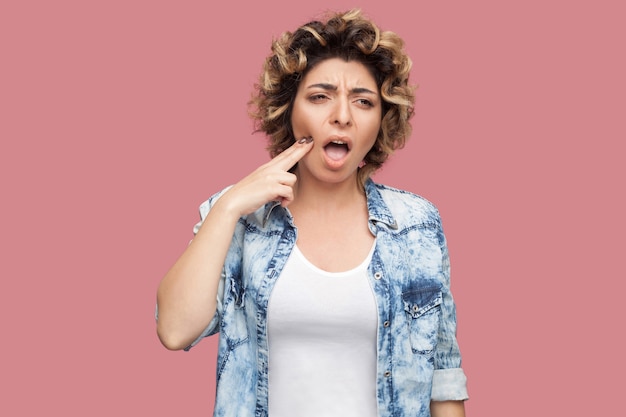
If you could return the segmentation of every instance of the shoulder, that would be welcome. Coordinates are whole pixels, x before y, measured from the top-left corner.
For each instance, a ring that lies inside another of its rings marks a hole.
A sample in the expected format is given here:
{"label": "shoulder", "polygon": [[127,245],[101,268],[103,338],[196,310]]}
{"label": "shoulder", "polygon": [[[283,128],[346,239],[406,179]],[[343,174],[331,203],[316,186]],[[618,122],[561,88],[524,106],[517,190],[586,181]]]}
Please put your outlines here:
{"label": "shoulder", "polygon": [[392,215],[397,221],[399,225],[403,225],[408,226],[417,224],[437,226],[441,226],[441,221],[439,212],[435,204],[422,196],[412,192],[396,188],[386,185],[372,182],[372,183]]}
{"label": "shoulder", "polygon": [[378,183],[374,183],[374,185],[378,190],[383,198],[389,203],[393,203],[395,202],[411,206],[417,209],[428,211],[437,211],[435,204],[422,196],[412,192],[396,188],[386,185]]}

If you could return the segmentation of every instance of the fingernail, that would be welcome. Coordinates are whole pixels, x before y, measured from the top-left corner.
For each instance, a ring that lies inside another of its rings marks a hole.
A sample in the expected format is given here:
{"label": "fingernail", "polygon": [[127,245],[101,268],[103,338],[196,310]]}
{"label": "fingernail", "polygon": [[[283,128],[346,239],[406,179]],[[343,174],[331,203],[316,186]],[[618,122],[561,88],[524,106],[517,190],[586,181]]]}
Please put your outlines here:
{"label": "fingernail", "polygon": [[307,137],[304,137],[297,142],[301,144],[307,143],[311,143],[313,141],[313,137],[311,136]]}

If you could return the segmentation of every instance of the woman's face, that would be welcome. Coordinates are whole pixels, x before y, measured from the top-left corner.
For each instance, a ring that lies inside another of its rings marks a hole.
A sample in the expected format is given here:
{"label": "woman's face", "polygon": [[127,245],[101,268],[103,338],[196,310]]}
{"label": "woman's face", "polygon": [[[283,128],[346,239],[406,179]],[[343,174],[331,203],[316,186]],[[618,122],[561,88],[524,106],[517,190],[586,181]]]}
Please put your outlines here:
{"label": "woman's face", "polygon": [[299,85],[294,102],[291,119],[295,140],[311,135],[314,139],[313,149],[298,163],[297,171],[301,175],[309,175],[320,181],[334,183],[338,183],[355,178],[358,166],[375,143],[381,124],[382,102],[375,79],[363,64],[355,61],[347,62],[338,58],[332,58],[320,62],[308,72]]}

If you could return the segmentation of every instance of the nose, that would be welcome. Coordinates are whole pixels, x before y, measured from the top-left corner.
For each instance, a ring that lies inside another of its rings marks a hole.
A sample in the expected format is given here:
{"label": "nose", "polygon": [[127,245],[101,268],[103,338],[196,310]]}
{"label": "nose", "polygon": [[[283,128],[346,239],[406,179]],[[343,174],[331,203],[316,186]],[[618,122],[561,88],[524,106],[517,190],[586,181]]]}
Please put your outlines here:
{"label": "nose", "polygon": [[352,126],[352,117],[349,103],[347,99],[342,99],[337,101],[334,109],[334,113],[331,118],[331,123],[341,126]]}

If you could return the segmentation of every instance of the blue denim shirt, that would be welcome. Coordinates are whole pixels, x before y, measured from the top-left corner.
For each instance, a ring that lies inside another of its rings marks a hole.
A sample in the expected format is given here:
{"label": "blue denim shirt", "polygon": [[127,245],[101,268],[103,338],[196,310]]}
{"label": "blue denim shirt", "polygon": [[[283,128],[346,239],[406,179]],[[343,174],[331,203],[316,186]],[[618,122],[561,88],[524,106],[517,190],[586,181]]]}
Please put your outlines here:
{"label": "blue denim shirt", "polygon": [[[368,277],[375,296],[378,312],[377,351],[377,395],[379,415],[383,417],[430,416],[429,405],[431,400],[463,400],[467,398],[466,381],[456,337],[456,321],[455,306],[450,290],[449,261],[446,243],[438,211],[431,203],[416,195],[375,183],[369,179],[365,186],[369,216],[369,228],[376,239],[374,252],[368,268]],[[204,337],[220,332],[217,371],[217,389],[214,415],[228,417],[267,417],[268,403],[268,355],[267,310],[272,289],[284,266],[296,241],[297,231],[289,211],[276,203],[270,203],[239,220],[226,259],[221,278],[216,316],[202,334],[187,349],[195,345]],[[215,200],[220,196],[219,192],[200,206],[201,220],[205,218]]]}

